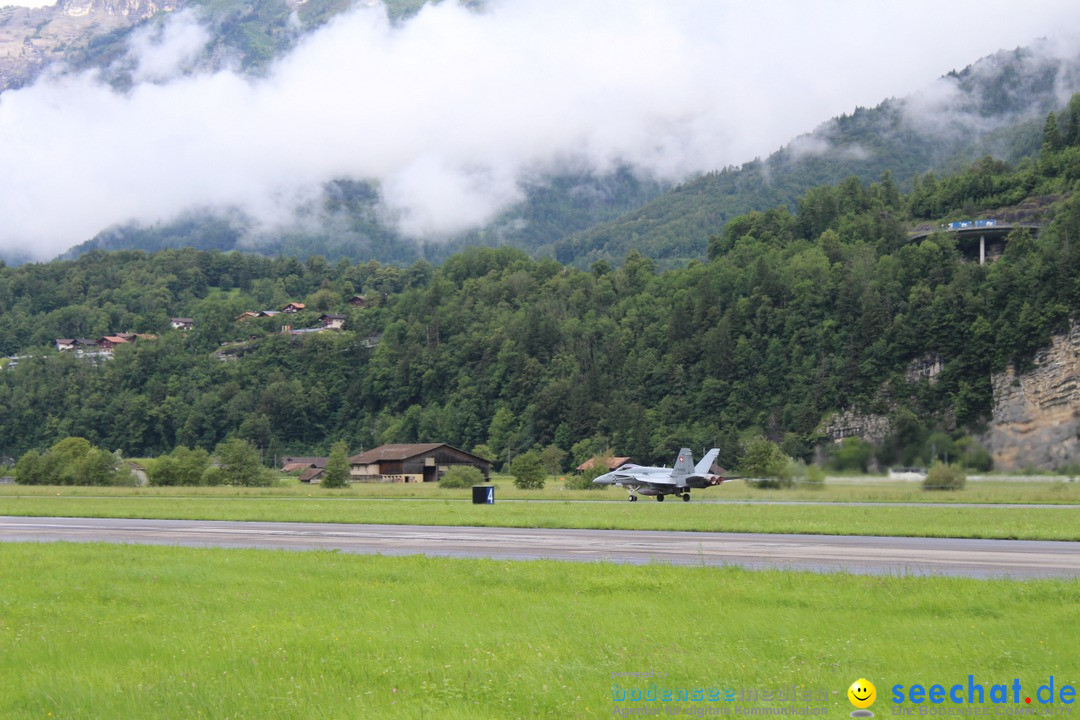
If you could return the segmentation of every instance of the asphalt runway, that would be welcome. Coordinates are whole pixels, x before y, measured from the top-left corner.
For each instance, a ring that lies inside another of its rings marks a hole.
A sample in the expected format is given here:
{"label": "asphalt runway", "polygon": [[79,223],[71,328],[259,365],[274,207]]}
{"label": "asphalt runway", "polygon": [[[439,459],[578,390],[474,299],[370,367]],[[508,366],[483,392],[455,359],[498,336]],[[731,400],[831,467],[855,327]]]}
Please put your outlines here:
{"label": "asphalt runway", "polygon": [[338,550],[350,553],[510,559],[546,559],[644,564],[652,562],[695,566],[735,565],[754,569],[771,568],[870,574],[1029,578],[1080,578],[1080,542],[947,539],[926,538],[647,531],[383,525],[88,518],[0,517],[0,542],[99,542],[207,547],[306,550]]}

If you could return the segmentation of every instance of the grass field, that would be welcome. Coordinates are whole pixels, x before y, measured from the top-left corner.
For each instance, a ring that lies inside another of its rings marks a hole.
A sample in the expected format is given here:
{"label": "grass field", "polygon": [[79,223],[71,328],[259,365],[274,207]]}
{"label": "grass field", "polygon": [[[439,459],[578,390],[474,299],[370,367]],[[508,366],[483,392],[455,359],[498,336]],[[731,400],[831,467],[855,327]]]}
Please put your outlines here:
{"label": "grass field", "polygon": [[[878,685],[877,715],[890,714],[889,688],[896,683],[965,683],[969,674],[988,686],[1018,678],[1029,695],[1053,675],[1057,687],[1079,684],[1080,581],[1015,582],[936,578],[871,577],[705,568],[355,556],[345,554],[65,544],[2,544],[0,553],[0,718],[595,718],[644,704],[614,703],[612,685],[646,687],[651,680],[612,680],[612,673],[662,671],[668,675],[658,682],[670,688],[717,687],[764,690],[791,686],[828,691],[828,717],[851,712],[844,691],[862,676]],[[699,711],[718,703],[683,704]]]}
{"label": "grass field", "polygon": [[[918,483],[890,481],[877,477],[831,477],[821,488],[811,488],[804,485],[782,490],[762,490],[754,488],[741,481],[733,481],[718,487],[693,492],[694,499],[836,502],[1007,503],[1080,504],[1080,482],[1071,482],[1063,478],[1028,480],[1021,482],[993,480],[970,481],[964,490],[953,492],[930,492],[922,490]],[[140,488],[72,487],[0,485],[0,497],[15,495],[127,496],[172,497],[322,497],[445,499],[469,499],[470,490],[444,490],[434,483],[362,483],[340,490],[326,490],[317,485],[301,485],[292,477],[285,477],[279,486],[268,488],[208,487],[146,487]],[[543,490],[522,490],[515,487],[508,476],[495,475],[492,482],[497,487],[497,499],[584,500],[626,501],[626,493],[618,488],[584,491],[567,490],[558,480],[551,480]]]}
{"label": "grass field", "polygon": [[[869,505],[844,504],[843,499],[867,500],[868,491],[862,486],[832,488],[812,494],[816,498],[832,498],[830,505],[768,504],[732,505],[672,501],[661,504],[646,498],[633,505],[614,492],[561,493],[561,498],[611,499],[607,502],[558,501],[529,503],[507,502],[527,492],[499,486],[494,506],[475,506],[465,500],[469,491],[442,491],[433,486],[360,485],[339,492],[307,487],[261,489],[219,488],[134,488],[4,487],[0,493],[0,515],[95,517],[172,518],[190,519],[528,527],[711,531],[1068,540],[1080,540],[1080,506],[1063,502],[1060,507],[994,507],[1000,502],[1037,501],[1072,494],[1069,484],[1064,491],[1023,483],[1021,489],[1006,484],[974,489],[969,497],[962,493],[932,494],[933,499],[984,503],[980,507]],[[878,487],[879,496],[905,502],[911,487]],[[769,494],[754,490],[757,498],[801,500],[797,490]],[[715,489],[706,497],[729,497],[724,487]]]}

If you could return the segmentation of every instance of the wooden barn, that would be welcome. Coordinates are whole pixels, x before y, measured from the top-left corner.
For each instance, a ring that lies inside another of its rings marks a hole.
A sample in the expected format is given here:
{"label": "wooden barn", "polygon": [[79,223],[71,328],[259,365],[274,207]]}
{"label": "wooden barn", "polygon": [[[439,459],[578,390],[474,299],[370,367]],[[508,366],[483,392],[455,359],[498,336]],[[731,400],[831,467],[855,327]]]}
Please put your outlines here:
{"label": "wooden barn", "polygon": [[383,445],[350,458],[351,482],[435,482],[453,465],[471,465],[481,470],[485,479],[489,479],[491,463],[483,458],[453,447],[445,443],[425,443],[421,444],[397,444]]}

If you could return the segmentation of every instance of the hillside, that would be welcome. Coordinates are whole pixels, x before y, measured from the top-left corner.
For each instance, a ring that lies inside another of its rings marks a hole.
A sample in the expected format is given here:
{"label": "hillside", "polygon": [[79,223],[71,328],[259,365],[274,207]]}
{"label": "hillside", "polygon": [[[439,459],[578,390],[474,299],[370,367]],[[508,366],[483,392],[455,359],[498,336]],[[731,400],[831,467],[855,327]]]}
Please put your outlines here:
{"label": "hillside", "polygon": [[720,232],[731,217],[784,204],[794,210],[796,199],[813,186],[838,183],[852,175],[867,183],[889,173],[901,189],[910,189],[915,178],[927,172],[957,170],[988,154],[1010,163],[1037,154],[1045,114],[1061,107],[1070,90],[1080,88],[1080,55],[1064,61],[1039,45],[991,56],[945,78],[921,95],[888,101],[832,120],[762,160],[718,170],[669,189],[624,167],[606,176],[583,172],[536,178],[523,188],[527,200],[510,208],[482,229],[422,243],[401,236],[379,211],[379,188],[367,183],[341,182],[328,185],[316,231],[310,225],[260,234],[242,216],[191,214],[177,221],[153,227],[127,226],[112,228],[70,251],[70,257],[92,249],[150,249],[184,246],[223,250],[236,249],[302,257],[310,255],[407,264],[420,257],[436,263],[466,246],[510,245],[583,268],[598,260],[619,263],[632,249],[658,261],[661,267],[674,267],[704,256],[709,237]]}
{"label": "hillside", "polygon": [[[743,434],[762,432],[796,457],[811,458],[819,450],[839,463],[921,464],[944,448],[976,467],[986,467],[990,455],[978,444],[1003,407],[1025,402],[995,396],[1003,372],[1025,377],[1031,368],[1072,372],[1043,351],[1080,316],[1080,256],[1074,248],[1080,225],[1080,94],[1066,112],[1047,121],[1039,158],[1009,166],[988,161],[962,173],[926,179],[906,196],[892,182],[813,187],[790,213],[785,207],[736,217],[708,246],[708,260],[660,273],[653,261],[633,252],[617,270],[598,262],[588,273],[509,248],[474,248],[449,257],[438,269],[421,260],[409,267],[186,250],[86,254],[76,260],[0,269],[0,352],[17,357],[0,374],[0,405],[14,409],[0,427],[0,454],[14,456],[72,434],[132,455],[157,454],[179,444],[209,448],[230,435],[247,438],[270,454],[308,454],[342,438],[352,445],[437,438],[468,449],[484,443],[500,457],[553,443],[578,456],[608,447],[650,462],[667,460],[672,447],[718,445],[724,466],[735,464]],[[970,260],[952,234],[942,232],[910,243],[904,228],[923,208],[936,208],[942,218],[1031,197],[1059,197],[1044,211],[1042,231],[1012,233],[999,259],[984,266]],[[54,338],[95,338],[123,331],[157,335],[117,347],[114,359],[102,360],[52,350]],[[873,446],[829,443],[838,421],[852,427],[871,418],[880,430]],[[280,329],[316,327],[323,312],[346,315],[345,330],[292,334]],[[246,311],[281,308],[292,301],[306,305],[296,316],[237,319]],[[1010,458],[1009,431],[991,435],[995,454]],[[194,318],[193,331],[170,330],[171,316]],[[1059,392],[1043,404],[1076,406],[1080,398]],[[1047,379],[1020,385],[1041,398]],[[1014,425],[1026,421],[1014,408],[1000,417]],[[357,291],[365,294],[366,308],[347,304]]]}
{"label": "hillside", "polygon": [[1080,89],[1080,53],[1066,61],[1052,56],[1043,44],[989,56],[959,72],[951,73],[922,95],[887,100],[873,109],[858,108],[852,113],[832,120],[767,157],[690,180],[655,200],[614,220],[559,240],[548,248],[562,262],[588,263],[600,258],[616,262],[634,248],[652,257],[682,260],[701,256],[711,235],[718,233],[731,218],[753,210],[765,210],[783,204],[794,211],[797,198],[814,186],[839,183],[850,175],[869,183],[889,173],[902,189],[910,189],[916,176],[932,171],[955,171],[988,154],[1007,163],[1036,155],[1040,146],[1043,123],[1048,112],[1061,108],[1069,94]]}
{"label": "hillside", "polygon": [[[901,189],[909,189],[915,177],[928,171],[956,169],[988,153],[1009,163],[1037,152],[1042,118],[1076,87],[1077,59],[1060,60],[1048,46],[1040,45],[996,54],[947,77],[921,95],[887,101],[825,123],[812,134],[797,139],[764,160],[718,170],[671,188],[626,165],[603,174],[583,168],[549,169],[519,182],[524,199],[476,230],[418,241],[403,236],[381,201],[382,189],[373,181],[339,179],[323,184],[323,198],[303,210],[293,225],[267,229],[234,209],[195,207],[170,220],[152,225],[119,224],[72,248],[69,258],[94,249],[154,249],[185,246],[212,249],[388,262],[407,264],[421,257],[437,263],[466,246],[510,245],[583,268],[598,260],[619,263],[632,248],[658,261],[660,267],[675,267],[704,256],[708,239],[739,213],[785,205],[792,209],[797,198],[809,188],[855,176],[868,183],[889,172]],[[16,72],[0,63],[0,89],[33,81],[47,62],[62,61],[71,72],[92,69],[121,93],[135,82],[132,50],[164,26],[164,18],[178,12],[194,13],[208,38],[185,71],[193,73],[228,68],[256,78],[312,31],[351,6],[342,0],[312,0],[302,3],[242,3],[237,0],[66,0],[55,7],[36,10],[7,8],[0,38],[0,56],[22,64]],[[386,5],[392,23],[411,16],[424,4],[419,0],[394,0]],[[3,258],[12,264],[26,259],[14,252]]]}

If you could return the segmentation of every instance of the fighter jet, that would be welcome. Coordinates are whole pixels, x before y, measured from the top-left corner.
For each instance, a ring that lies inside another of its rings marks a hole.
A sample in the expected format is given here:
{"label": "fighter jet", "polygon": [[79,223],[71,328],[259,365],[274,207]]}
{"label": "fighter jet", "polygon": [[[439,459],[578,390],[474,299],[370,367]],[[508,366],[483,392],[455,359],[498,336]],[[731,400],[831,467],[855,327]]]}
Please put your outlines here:
{"label": "fighter jet", "polygon": [[638,495],[655,496],[658,502],[662,502],[667,494],[680,495],[685,502],[690,501],[690,488],[703,488],[720,484],[732,478],[722,470],[718,473],[713,473],[713,464],[720,451],[716,448],[711,449],[696,466],[693,465],[692,454],[688,448],[682,448],[673,468],[647,467],[628,463],[612,471],[594,479],[594,483],[605,485],[616,485],[628,490],[630,502],[637,501]]}

